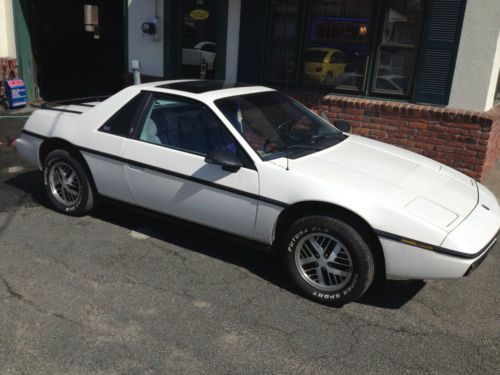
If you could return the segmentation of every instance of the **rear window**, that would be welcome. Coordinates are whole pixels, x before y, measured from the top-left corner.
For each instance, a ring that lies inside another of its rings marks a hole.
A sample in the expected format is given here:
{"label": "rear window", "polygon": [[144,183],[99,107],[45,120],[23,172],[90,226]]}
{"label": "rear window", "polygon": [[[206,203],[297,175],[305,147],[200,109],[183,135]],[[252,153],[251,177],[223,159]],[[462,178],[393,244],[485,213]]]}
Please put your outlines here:
{"label": "rear window", "polygon": [[143,98],[143,94],[141,93],[133,98],[112,116],[105,124],[101,126],[100,131],[116,135],[123,136],[130,136],[134,118],[140,107]]}

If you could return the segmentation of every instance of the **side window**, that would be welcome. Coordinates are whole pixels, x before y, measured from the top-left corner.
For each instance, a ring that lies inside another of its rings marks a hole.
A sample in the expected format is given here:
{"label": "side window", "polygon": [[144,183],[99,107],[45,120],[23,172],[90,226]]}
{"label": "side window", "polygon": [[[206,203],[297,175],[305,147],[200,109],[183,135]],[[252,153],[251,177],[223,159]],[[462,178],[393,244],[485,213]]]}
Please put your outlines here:
{"label": "side window", "polygon": [[119,110],[107,121],[103,124],[99,130],[103,132],[109,133],[120,136],[129,136],[131,128],[135,115],[140,108],[141,103],[143,98],[142,92],[133,98]]}
{"label": "side window", "polygon": [[[240,156],[241,151],[229,133],[213,114],[201,104],[177,99],[154,98],[139,135],[139,139],[146,142],[173,148],[204,156],[214,149],[227,149]],[[242,162],[248,161],[247,157],[243,157]]]}

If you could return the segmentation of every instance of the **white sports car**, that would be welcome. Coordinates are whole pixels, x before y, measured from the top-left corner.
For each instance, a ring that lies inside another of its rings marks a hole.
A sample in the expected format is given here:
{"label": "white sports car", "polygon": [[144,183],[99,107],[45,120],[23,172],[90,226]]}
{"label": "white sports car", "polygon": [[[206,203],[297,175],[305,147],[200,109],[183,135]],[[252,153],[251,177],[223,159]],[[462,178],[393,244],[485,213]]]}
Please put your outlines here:
{"label": "white sports car", "polygon": [[444,165],[409,151],[348,133],[348,123],[338,121],[335,126],[285,95],[270,88],[214,81],[190,81],[157,82],[129,87],[101,102],[90,101],[61,105],[44,105],[29,118],[16,144],[19,155],[43,171],[44,188],[55,210],[70,215],[83,215],[91,211],[99,199],[111,199],[231,234],[279,252],[288,273],[299,291],[311,299],[336,306],[358,299],[377,278],[454,278],[466,275],[481,262],[495,243],[500,224],[500,210],[495,196],[476,181]]}

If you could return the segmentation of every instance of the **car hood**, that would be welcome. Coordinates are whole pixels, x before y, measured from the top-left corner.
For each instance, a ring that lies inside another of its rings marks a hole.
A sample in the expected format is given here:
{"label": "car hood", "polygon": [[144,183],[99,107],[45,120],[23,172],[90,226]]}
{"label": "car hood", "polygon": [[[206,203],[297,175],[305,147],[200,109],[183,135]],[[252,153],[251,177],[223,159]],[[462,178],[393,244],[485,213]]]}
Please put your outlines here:
{"label": "car hood", "polygon": [[[372,195],[376,192],[374,199],[384,199],[388,202],[402,205],[413,214],[446,230],[450,230],[457,226],[474,208],[478,201],[478,190],[476,182],[471,178],[443,164],[420,155],[400,148],[359,136],[350,135],[347,139],[334,147],[294,160],[292,165],[306,174],[333,184],[341,184],[344,176],[351,182],[356,181],[354,188]],[[352,179],[354,173],[358,178]],[[397,199],[392,195],[398,195]]]}

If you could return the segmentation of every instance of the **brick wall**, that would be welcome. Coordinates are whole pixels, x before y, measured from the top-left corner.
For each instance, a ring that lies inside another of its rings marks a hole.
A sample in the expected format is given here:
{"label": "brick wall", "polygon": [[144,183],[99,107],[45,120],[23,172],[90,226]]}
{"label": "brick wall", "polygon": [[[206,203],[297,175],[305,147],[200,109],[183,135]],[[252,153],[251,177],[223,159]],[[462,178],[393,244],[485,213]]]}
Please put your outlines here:
{"label": "brick wall", "polygon": [[7,80],[14,79],[19,77],[18,68],[16,59],[10,58],[0,58],[0,97],[4,96],[3,80]]}
{"label": "brick wall", "polygon": [[500,144],[500,105],[484,113],[388,101],[355,98],[331,95],[323,96],[297,92],[289,92],[289,94],[319,113],[326,111],[332,123],[335,119],[342,119],[350,122],[353,133],[405,148],[436,160],[454,168],[478,180],[483,181],[495,164]]}

